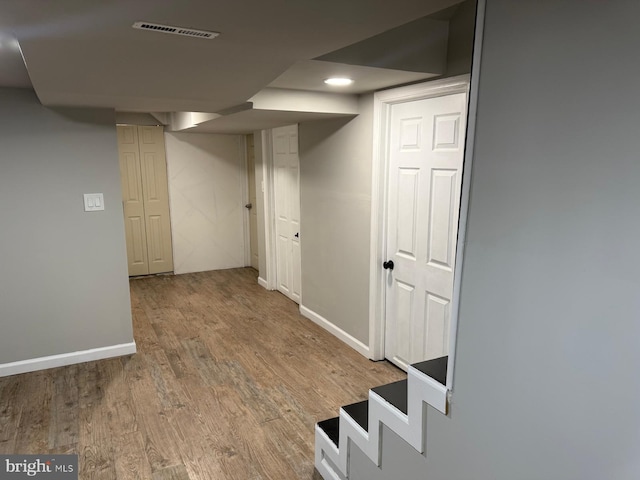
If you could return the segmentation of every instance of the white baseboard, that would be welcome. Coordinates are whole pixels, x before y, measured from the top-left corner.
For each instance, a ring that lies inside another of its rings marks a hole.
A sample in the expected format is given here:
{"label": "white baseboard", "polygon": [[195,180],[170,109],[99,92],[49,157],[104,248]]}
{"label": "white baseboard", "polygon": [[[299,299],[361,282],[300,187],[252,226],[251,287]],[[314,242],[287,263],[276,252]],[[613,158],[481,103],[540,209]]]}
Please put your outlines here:
{"label": "white baseboard", "polygon": [[268,290],[269,289],[268,286],[267,281],[263,278],[259,276],[258,279],[258,284],[264,288]]}
{"label": "white baseboard", "polygon": [[362,342],[313,311],[302,305],[300,305],[300,313],[304,316],[323,328],[366,357],[370,358],[370,348]]}
{"label": "white baseboard", "polygon": [[2,377],[69,365],[121,356],[128,355],[136,353],[136,346],[135,342],[129,343],[97,348],[86,350],[31,359],[8,363],[0,364],[0,377]]}

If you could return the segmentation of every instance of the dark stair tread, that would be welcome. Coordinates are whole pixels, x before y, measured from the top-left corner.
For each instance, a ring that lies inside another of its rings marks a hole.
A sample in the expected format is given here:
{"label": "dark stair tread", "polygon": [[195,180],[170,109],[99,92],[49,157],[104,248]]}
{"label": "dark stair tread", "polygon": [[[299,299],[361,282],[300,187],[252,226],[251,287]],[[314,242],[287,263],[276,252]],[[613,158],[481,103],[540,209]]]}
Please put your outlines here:
{"label": "dark stair tread", "polygon": [[407,379],[373,388],[371,390],[406,415],[407,413]]}
{"label": "dark stair tread", "polygon": [[366,431],[368,431],[368,400],[363,401],[348,405],[341,408]]}
{"label": "dark stair tread", "polygon": [[338,447],[339,439],[339,417],[335,417],[319,422],[318,423],[318,427],[322,429],[332,442]]}
{"label": "dark stair tread", "polygon": [[442,385],[446,385],[447,370],[448,356],[442,357],[417,363],[412,365],[413,367],[442,384]]}

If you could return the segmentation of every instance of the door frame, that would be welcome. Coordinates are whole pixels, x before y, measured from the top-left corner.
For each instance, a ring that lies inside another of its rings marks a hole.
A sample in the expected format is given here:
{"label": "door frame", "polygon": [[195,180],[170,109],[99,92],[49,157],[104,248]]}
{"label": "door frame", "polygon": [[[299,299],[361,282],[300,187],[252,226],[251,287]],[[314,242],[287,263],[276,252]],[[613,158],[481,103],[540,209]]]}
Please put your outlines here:
{"label": "door frame", "polygon": [[275,250],[276,240],[275,217],[275,194],[274,183],[273,134],[272,129],[266,129],[261,131],[262,162],[263,176],[264,225],[265,235],[265,261],[266,269],[263,287],[269,290],[277,290],[277,279],[276,275],[277,267],[276,263],[277,259]]}
{"label": "door frame", "polygon": [[[369,355],[372,360],[383,360],[385,356],[385,338],[386,276],[381,264],[386,260],[387,240],[386,242],[388,208],[389,150],[388,141],[390,130],[391,107],[395,104],[458,93],[467,93],[468,113],[462,176],[462,183],[454,275],[454,285],[450,325],[449,350],[447,377],[447,388],[452,388],[460,286],[467,218],[477,97],[477,79],[468,74],[379,92],[374,95],[372,187],[369,302]],[[474,71],[476,67],[476,50],[473,63]]]}
{"label": "door frame", "polygon": [[[250,231],[250,217],[251,211],[245,207],[250,201],[250,192],[248,182],[249,177],[246,134],[243,134],[239,143],[240,155],[243,160],[243,178],[247,179],[242,184],[242,195],[243,203],[242,207],[244,211],[243,216],[243,230],[244,252],[244,267],[251,267]],[[254,163],[255,161],[255,154],[254,156]]]}

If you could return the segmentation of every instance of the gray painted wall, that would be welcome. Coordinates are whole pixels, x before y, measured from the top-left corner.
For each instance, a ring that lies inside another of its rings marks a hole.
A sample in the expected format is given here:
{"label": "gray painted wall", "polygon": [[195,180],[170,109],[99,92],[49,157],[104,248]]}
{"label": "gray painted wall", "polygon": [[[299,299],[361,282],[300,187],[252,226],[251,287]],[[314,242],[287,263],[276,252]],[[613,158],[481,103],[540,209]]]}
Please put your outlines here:
{"label": "gray painted wall", "polygon": [[640,347],[640,249],[639,187],[640,181],[640,96],[637,92],[640,2],[624,1],[488,0],[480,84],[478,119],[459,324],[453,402],[450,418],[429,409],[427,424],[427,459],[406,460],[406,453],[397,437],[385,434],[383,471],[370,469],[354,454],[353,478],[455,480],[634,480],[640,477]]}
{"label": "gray painted wall", "polygon": [[[33,358],[133,342],[114,111],[101,109],[75,109],[53,110],[42,107],[30,89],[0,89],[0,325],[0,364]],[[83,212],[83,193],[104,193],[106,211],[87,213]]]}
{"label": "gray painted wall", "polygon": [[334,119],[300,123],[299,128],[301,219],[302,304],[362,342],[368,344],[369,247],[370,237],[371,181],[373,95],[367,95],[359,98],[360,115],[352,119]]}

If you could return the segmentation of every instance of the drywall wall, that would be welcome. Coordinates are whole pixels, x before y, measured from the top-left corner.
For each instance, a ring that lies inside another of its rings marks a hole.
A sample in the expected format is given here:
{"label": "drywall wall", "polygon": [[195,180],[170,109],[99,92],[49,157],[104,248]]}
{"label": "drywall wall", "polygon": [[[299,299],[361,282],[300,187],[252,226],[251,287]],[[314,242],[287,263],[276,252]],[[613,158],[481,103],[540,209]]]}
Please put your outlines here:
{"label": "drywall wall", "polygon": [[125,125],[133,125],[154,126],[161,125],[158,119],[154,117],[149,113],[133,112],[116,112],[115,116],[116,124]]}
{"label": "drywall wall", "polygon": [[[0,260],[0,364],[133,342],[118,156],[114,112],[106,109],[50,109],[42,107],[33,92],[27,89],[0,89]],[[84,213],[83,193],[104,193],[105,211]]]}
{"label": "drywall wall", "polygon": [[300,123],[299,128],[301,212],[302,297],[303,305],[364,344],[368,345],[369,260],[373,113],[373,95],[367,95],[359,98],[360,115],[352,119],[334,119]]}
{"label": "drywall wall", "polygon": [[[365,478],[452,480],[636,480],[640,475],[640,383],[638,379],[640,324],[640,266],[638,195],[640,179],[640,97],[636,92],[640,63],[633,61],[640,47],[637,25],[640,3],[627,1],[597,2],[488,0],[480,81],[475,151],[457,341],[457,353],[450,418],[429,410],[427,418],[427,456],[421,468],[388,460],[382,470]],[[390,434],[384,438],[385,455],[400,447]],[[363,462],[352,462],[353,478],[363,478]]]}
{"label": "drywall wall", "polygon": [[166,133],[165,135],[174,256],[174,272],[177,274],[240,267],[245,266],[244,230],[245,200],[242,195],[246,190],[246,177],[242,136],[194,133]]}

